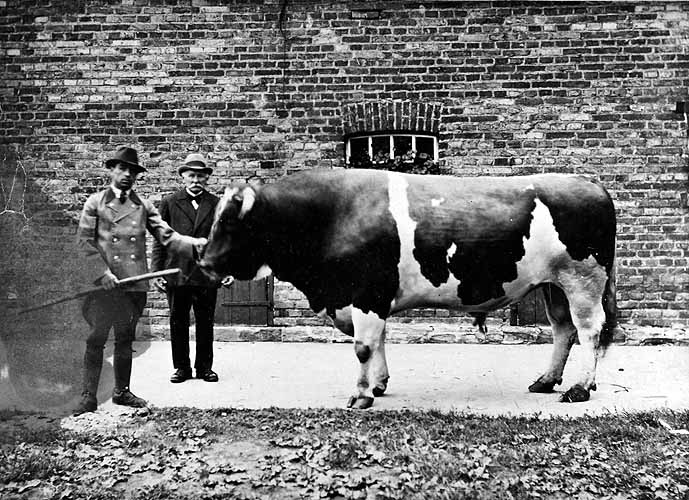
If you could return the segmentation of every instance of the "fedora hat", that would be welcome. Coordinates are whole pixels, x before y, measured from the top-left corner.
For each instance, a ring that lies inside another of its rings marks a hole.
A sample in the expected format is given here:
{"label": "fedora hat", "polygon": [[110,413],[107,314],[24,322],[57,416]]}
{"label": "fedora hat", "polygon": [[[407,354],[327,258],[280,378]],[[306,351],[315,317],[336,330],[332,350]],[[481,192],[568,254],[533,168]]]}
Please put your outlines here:
{"label": "fedora hat", "polygon": [[197,153],[193,153],[188,155],[184,161],[183,165],[179,167],[178,172],[181,175],[184,171],[191,170],[199,172],[204,172],[209,175],[214,171],[211,167],[207,166],[206,161],[203,155]]}
{"label": "fedora hat", "polygon": [[139,164],[137,151],[129,147],[120,147],[113,156],[105,161],[105,166],[110,169],[114,167],[118,163],[123,163],[127,165],[137,173],[147,171],[144,167]]}

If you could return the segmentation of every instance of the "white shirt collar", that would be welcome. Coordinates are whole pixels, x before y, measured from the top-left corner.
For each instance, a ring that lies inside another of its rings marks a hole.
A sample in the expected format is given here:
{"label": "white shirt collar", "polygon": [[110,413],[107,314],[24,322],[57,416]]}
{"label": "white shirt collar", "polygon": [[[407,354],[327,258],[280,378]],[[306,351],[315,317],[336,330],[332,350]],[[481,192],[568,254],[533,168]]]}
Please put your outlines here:
{"label": "white shirt collar", "polygon": [[[113,185],[111,185],[110,188],[114,193],[116,198],[118,198],[121,196],[122,190],[121,190],[117,188]],[[125,194],[128,194],[128,191],[124,191]]]}

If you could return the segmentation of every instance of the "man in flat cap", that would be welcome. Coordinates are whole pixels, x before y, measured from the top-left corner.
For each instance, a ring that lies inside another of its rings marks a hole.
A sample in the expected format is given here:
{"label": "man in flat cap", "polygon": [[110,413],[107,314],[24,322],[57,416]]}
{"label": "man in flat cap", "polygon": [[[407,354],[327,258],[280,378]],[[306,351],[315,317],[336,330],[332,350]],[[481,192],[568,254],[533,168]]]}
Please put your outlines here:
{"label": "man in flat cap", "polygon": [[[170,328],[172,355],[174,371],[170,379],[171,383],[180,383],[192,378],[189,347],[190,309],[194,310],[196,343],[195,360],[196,378],[209,382],[218,382],[218,375],[212,370],[213,360],[213,338],[214,318],[218,289],[221,284],[204,274],[194,260],[169,252],[163,244],[156,242],[153,247],[152,266],[154,271],[172,268],[180,268],[182,272],[166,279],[158,278],[157,286],[166,291],[170,310]],[[212,170],[203,155],[194,153],[188,155],[178,170],[185,187],[161,200],[160,212],[163,219],[177,232],[199,238],[207,238],[213,222],[215,207],[220,199],[206,190]]]}
{"label": "man in flat cap", "polygon": [[120,280],[147,273],[146,248],[146,231],[150,232],[158,243],[173,254],[183,255],[192,260],[205,240],[177,234],[162,218],[152,203],[138,196],[133,187],[138,175],[147,170],[139,163],[137,151],[129,147],[121,147],[104,164],[110,171],[111,184],[108,188],[90,196],[83,207],[78,230],[78,241],[83,255],[85,268],[94,270],[93,283],[100,284],[102,289],[87,296],[83,306],[83,314],[90,327],[84,359],[84,375],[82,399],[74,411],[74,415],[97,410],[97,394],[103,359],[103,351],[110,329],[114,330],[115,345],[113,365],[115,384],[111,399],[115,404],[133,407],[146,407],[146,401],[130,392],[130,382],[132,363],[132,346],[138,321],[146,304],[147,280],[120,287]]}

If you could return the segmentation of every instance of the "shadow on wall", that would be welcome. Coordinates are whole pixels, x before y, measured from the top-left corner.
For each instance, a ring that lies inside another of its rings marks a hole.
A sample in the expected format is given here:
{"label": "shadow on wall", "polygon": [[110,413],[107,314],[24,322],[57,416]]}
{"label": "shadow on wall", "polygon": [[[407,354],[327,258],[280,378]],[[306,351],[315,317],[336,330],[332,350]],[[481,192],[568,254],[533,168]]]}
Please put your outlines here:
{"label": "shadow on wall", "polygon": [[[48,410],[60,413],[70,411],[81,394],[81,369],[88,327],[81,313],[83,298],[66,302],[24,314],[17,314],[22,309],[44,303],[94,286],[87,278],[92,275],[80,258],[76,243],[76,222],[66,209],[49,199],[16,162],[6,154],[0,164],[0,254],[2,261],[0,268],[0,408],[10,408],[22,410]],[[112,368],[107,357],[112,355],[112,333],[106,348],[99,400],[109,398],[113,383]]]}

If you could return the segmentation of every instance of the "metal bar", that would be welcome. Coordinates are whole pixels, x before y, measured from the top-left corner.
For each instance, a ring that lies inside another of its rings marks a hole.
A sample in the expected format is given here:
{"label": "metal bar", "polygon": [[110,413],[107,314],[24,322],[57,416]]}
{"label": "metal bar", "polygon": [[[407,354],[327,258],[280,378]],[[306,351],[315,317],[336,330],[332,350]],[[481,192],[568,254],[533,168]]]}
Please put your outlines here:
{"label": "metal bar", "polygon": [[226,302],[224,301],[220,304],[223,306],[259,306],[268,307],[270,304],[266,301],[232,301]]}

